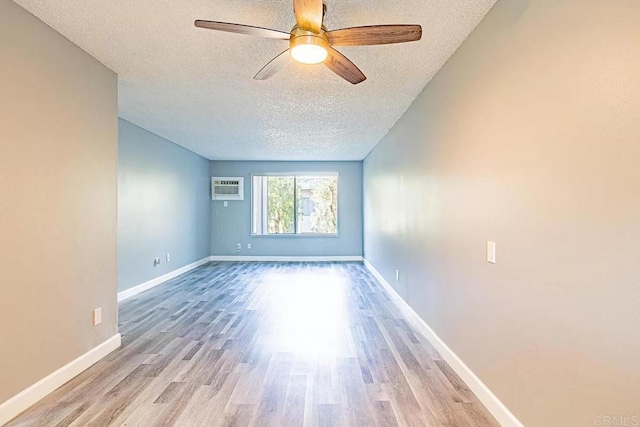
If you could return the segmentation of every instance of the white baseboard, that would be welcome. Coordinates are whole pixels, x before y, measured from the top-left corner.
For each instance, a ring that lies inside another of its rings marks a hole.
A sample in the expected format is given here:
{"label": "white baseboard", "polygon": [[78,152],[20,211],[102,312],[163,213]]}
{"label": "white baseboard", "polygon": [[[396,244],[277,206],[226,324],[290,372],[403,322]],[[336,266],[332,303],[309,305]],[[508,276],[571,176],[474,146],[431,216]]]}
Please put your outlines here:
{"label": "white baseboard", "polygon": [[209,257],[211,261],[227,261],[250,262],[327,262],[360,262],[363,260],[362,256],[232,256],[216,256],[218,255]]}
{"label": "white baseboard", "polygon": [[67,382],[72,379],[110,353],[121,345],[121,335],[117,334],[107,340],[54,372],[21,392],[0,405],[0,425],[3,425],[40,400]]}
{"label": "white baseboard", "polygon": [[457,355],[440,338],[428,325],[407,303],[384,278],[375,268],[371,263],[364,259],[363,261],[366,267],[387,291],[407,321],[427,338],[444,359],[467,385],[502,426],[509,427],[523,427],[523,425]]}
{"label": "white baseboard", "polygon": [[151,280],[118,293],[118,303],[132,297],[142,292],[152,288],[202,265],[210,262],[209,256],[200,260],[170,272]]}

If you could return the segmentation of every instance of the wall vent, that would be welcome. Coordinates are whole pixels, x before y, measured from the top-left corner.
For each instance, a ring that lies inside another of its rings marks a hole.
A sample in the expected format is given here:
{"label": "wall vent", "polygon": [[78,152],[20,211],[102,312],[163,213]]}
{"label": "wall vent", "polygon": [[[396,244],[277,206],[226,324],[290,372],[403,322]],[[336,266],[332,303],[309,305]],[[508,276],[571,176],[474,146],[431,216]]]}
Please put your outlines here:
{"label": "wall vent", "polygon": [[212,200],[244,200],[244,177],[212,177]]}

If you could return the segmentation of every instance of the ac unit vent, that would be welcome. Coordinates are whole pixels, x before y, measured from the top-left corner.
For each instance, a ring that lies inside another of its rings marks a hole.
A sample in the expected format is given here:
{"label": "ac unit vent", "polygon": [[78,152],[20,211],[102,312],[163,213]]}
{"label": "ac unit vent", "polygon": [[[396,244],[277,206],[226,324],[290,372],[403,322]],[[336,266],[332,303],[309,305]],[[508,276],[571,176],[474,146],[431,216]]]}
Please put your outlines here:
{"label": "ac unit vent", "polygon": [[244,200],[244,178],[240,177],[212,177],[212,200]]}

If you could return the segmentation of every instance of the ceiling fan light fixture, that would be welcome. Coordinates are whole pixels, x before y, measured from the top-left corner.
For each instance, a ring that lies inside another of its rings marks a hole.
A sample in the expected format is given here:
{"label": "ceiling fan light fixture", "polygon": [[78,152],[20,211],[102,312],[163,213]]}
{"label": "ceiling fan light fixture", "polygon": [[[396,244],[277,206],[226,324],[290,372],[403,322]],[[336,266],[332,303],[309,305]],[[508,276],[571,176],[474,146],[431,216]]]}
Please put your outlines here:
{"label": "ceiling fan light fixture", "polygon": [[310,65],[317,64],[324,62],[328,58],[328,53],[326,49],[322,46],[314,44],[300,44],[295,46],[291,50],[291,55],[294,60],[301,63]]}
{"label": "ceiling fan light fixture", "polygon": [[329,44],[328,38],[323,30],[318,34],[296,28],[294,28],[290,41],[290,53],[292,58],[299,63],[308,64],[318,64],[323,62],[328,58]]}

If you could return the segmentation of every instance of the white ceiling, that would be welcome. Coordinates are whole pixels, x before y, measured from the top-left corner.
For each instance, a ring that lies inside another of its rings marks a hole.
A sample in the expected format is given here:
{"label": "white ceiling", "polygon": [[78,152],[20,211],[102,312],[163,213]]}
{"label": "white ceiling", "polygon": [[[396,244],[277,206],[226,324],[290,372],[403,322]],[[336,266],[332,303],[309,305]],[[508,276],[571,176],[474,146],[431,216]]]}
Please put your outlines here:
{"label": "white ceiling", "polygon": [[195,19],[235,22],[289,31],[294,23],[291,0],[196,0],[179,2],[174,0],[57,0],[14,0],[19,4],[119,74],[119,115],[126,119],[210,159],[241,160],[362,160],[382,138],[406,110],[426,84],[485,15],[496,0],[326,0],[328,11],[325,23],[329,29],[363,25],[407,23],[423,25],[423,39],[418,42],[396,45],[340,48],[369,78],[355,87],[339,78],[323,66],[292,65],[268,81],[253,81],[253,76],[270,60],[289,46],[286,42],[198,29],[192,24]]}

